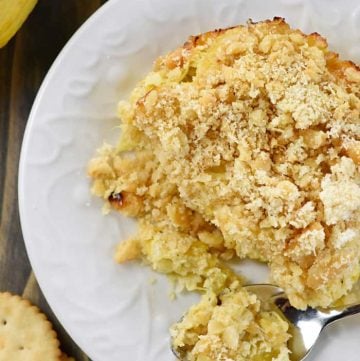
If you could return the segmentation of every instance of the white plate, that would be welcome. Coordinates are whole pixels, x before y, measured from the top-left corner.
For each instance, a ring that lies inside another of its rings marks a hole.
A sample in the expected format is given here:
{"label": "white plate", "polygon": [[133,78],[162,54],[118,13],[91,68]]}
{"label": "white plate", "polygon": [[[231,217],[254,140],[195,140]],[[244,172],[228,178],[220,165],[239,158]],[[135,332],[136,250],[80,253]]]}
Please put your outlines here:
{"label": "white plate", "polygon": [[[168,328],[197,297],[193,295],[180,297],[175,303],[168,299],[169,284],[163,277],[156,275],[158,283],[150,285],[150,278],[154,276],[149,270],[137,264],[122,266],[115,264],[112,259],[115,244],[133,232],[135,224],[116,213],[104,218],[100,212],[101,202],[89,195],[89,182],[85,174],[86,164],[103,140],[114,141],[119,136],[115,114],[117,100],[126,97],[133,86],[150,68],[153,60],[159,55],[181,44],[189,35],[213,29],[243,23],[249,18],[255,20],[283,16],[293,25],[307,32],[316,31],[327,37],[331,47],[347,58],[360,61],[360,8],[358,0],[347,1],[303,0],[225,0],[146,0],[129,1],[112,0],[100,9],[75,35],[61,53],[50,70],[38,94],[29,119],[23,144],[20,166],[19,195],[22,227],[29,256],[40,285],[55,313],[73,338],[94,361],[168,361],[174,359],[169,350]],[[360,317],[342,323],[327,332],[313,359],[321,361],[358,360],[360,350],[358,339]],[[246,266],[256,282],[263,279],[263,271],[250,264]]]}

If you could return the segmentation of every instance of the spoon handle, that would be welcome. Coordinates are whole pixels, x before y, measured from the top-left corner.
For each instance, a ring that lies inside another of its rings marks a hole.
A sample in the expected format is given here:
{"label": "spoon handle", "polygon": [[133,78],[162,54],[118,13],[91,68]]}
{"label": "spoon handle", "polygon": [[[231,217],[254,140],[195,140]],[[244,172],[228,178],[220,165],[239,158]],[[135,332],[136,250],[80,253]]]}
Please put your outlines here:
{"label": "spoon handle", "polygon": [[326,317],[323,317],[326,319],[325,326],[329,324],[344,318],[350,316],[360,313],[360,304],[352,304],[354,305],[350,305],[343,308],[339,308],[331,310],[330,312],[326,312]]}

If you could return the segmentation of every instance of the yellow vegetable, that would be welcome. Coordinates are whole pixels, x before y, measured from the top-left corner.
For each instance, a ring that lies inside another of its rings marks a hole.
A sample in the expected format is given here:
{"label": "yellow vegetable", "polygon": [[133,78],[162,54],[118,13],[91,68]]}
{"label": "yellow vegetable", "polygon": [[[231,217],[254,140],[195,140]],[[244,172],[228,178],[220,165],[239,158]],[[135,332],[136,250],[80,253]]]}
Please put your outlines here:
{"label": "yellow vegetable", "polygon": [[0,0],[0,48],[6,45],[7,43],[15,34],[22,25],[35,6],[38,0]]}

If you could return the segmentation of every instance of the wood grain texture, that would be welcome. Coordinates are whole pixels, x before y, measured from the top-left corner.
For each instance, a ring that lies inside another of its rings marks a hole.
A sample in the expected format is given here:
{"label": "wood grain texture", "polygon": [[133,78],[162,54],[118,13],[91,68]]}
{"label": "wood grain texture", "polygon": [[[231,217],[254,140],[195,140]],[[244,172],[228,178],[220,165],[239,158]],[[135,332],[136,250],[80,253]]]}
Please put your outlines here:
{"label": "wood grain texture", "polygon": [[16,36],[0,52],[0,291],[8,291],[22,295],[40,307],[54,325],[62,345],[62,349],[78,361],[88,361],[89,359],[75,344],[61,326],[52,312],[39,288],[27,257],[20,226],[18,206],[17,187],[18,165],[22,139],[28,117],[34,98],[45,75],[58,53],[77,29],[106,0],[40,0],[35,9]]}

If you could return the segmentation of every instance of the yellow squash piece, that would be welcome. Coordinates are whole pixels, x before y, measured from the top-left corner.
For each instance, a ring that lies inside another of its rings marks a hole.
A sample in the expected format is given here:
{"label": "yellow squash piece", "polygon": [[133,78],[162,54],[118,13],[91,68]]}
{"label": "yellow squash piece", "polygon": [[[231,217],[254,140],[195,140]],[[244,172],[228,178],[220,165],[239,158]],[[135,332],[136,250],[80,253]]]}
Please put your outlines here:
{"label": "yellow squash piece", "polygon": [[0,0],[0,48],[6,45],[7,43],[15,34],[22,25],[35,6],[38,0]]}

